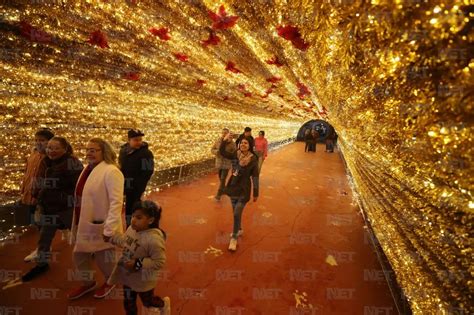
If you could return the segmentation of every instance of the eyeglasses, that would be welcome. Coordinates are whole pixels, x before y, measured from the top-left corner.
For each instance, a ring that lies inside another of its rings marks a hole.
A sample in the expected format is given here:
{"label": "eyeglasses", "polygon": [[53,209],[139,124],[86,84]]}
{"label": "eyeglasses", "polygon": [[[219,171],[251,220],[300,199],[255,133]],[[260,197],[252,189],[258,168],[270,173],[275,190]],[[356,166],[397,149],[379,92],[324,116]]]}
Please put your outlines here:
{"label": "eyeglasses", "polygon": [[90,153],[95,154],[97,152],[101,151],[101,149],[89,148],[87,148],[85,149],[86,153]]}

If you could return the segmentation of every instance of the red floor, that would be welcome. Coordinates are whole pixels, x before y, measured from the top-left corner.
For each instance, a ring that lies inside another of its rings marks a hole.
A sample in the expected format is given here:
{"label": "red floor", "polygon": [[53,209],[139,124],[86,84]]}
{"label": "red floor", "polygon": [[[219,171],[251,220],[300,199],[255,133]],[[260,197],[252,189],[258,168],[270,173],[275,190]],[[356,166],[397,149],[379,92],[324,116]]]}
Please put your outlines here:
{"label": "red floor", "polygon": [[[304,153],[304,143],[294,143],[272,153],[263,166],[261,180],[261,195],[257,203],[250,202],[244,210],[243,225],[245,233],[235,254],[226,250],[232,225],[231,207],[227,197],[217,204],[212,198],[217,188],[217,176],[213,174],[187,184],[176,186],[149,197],[163,205],[162,228],[168,233],[167,248],[167,265],[155,290],[161,296],[170,295],[173,314],[193,315],[208,314],[224,315],[251,314],[288,315],[317,314],[331,315],[348,314],[396,314],[396,310],[376,257],[364,236],[363,222],[354,203],[339,153],[324,154],[324,145],[318,145],[318,153]],[[31,282],[0,291],[0,314],[26,314],[71,315],[124,314],[121,302],[121,290],[117,289],[106,300],[95,300],[91,295],[70,303],[66,298],[66,292],[75,285],[71,257],[71,250],[58,233],[53,246],[53,263],[49,273]],[[23,258],[35,247],[36,233],[29,233],[20,238],[19,243],[9,244],[0,249],[0,279],[6,281],[33,266],[22,262]]]}

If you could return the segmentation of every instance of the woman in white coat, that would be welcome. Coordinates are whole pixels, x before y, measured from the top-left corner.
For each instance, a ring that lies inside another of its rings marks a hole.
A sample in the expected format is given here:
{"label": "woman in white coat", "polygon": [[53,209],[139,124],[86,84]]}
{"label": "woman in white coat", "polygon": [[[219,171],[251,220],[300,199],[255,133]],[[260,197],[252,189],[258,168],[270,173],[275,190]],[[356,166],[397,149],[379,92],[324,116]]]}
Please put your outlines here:
{"label": "woman in white coat", "polygon": [[[94,298],[102,298],[108,295],[114,287],[106,283],[115,266],[116,258],[114,246],[103,241],[103,235],[108,236],[123,232],[122,216],[123,200],[124,178],[116,163],[116,154],[108,142],[99,138],[94,138],[88,141],[86,149],[86,157],[88,165],[81,174],[77,183],[75,193],[76,205],[74,211],[72,226],[73,259],[79,280],[83,282],[81,286],[72,290],[68,295],[68,299],[76,299],[95,289]],[[97,289],[92,261],[95,261],[105,278],[105,283]]]}

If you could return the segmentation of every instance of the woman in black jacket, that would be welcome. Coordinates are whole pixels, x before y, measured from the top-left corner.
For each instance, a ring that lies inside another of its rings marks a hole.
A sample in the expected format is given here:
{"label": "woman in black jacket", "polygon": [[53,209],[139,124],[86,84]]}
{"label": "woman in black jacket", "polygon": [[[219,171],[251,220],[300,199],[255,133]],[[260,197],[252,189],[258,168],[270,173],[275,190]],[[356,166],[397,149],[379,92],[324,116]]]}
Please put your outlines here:
{"label": "woman in black jacket", "polygon": [[239,150],[232,153],[226,152],[226,145],[230,140],[231,135],[229,134],[224,137],[219,149],[220,154],[224,157],[232,160],[232,175],[229,180],[225,189],[225,193],[230,197],[233,210],[234,221],[233,226],[233,232],[230,239],[229,248],[230,251],[235,251],[237,246],[237,238],[243,234],[241,226],[241,219],[243,210],[246,204],[250,200],[251,190],[251,182],[253,182],[253,201],[256,202],[259,194],[259,183],[258,160],[256,156],[252,151],[250,145],[251,141],[247,136],[241,140]]}
{"label": "woman in black jacket", "polygon": [[48,259],[50,255],[50,248],[56,232],[59,229],[70,229],[74,204],[74,190],[79,176],[82,171],[83,167],[82,163],[74,156],[72,148],[65,138],[59,137],[54,137],[48,142],[46,150],[47,157],[45,158],[46,166],[44,177],[38,196],[38,204],[41,209],[41,220],[42,227],[38,244],[38,258],[36,261],[37,265],[22,277],[22,281],[28,281],[36,276],[45,272],[49,269]]}

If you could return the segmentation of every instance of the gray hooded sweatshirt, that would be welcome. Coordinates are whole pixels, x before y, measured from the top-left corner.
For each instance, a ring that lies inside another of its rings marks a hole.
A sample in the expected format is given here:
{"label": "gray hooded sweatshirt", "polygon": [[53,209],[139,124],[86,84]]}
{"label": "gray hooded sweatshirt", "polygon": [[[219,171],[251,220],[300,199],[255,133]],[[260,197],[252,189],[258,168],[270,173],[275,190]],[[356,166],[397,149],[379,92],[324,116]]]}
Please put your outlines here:
{"label": "gray hooded sweatshirt", "polygon": [[[165,249],[165,239],[162,231],[155,228],[151,228],[137,233],[130,225],[125,234],[118,234],[111,237],[110,242],[123,248],[123,253],[112,273],[108,281],[109,284],[121,284],[129,287],[136,292],[143,292],[151,290],[155,288],[158,277],[158,272],[164,265],[166,260]],[[140,259],[142,262],[142,268],[138,271],[130,271],[123,266],[125,261]]]}

